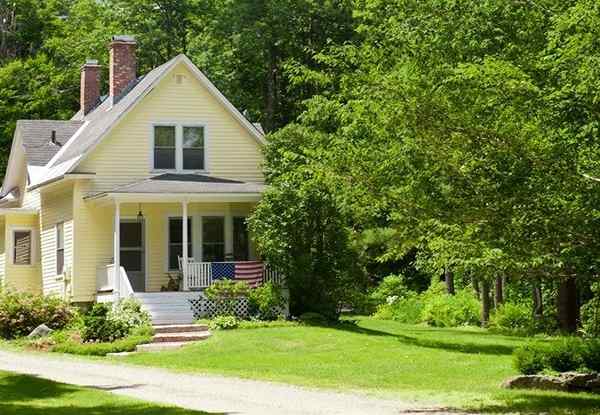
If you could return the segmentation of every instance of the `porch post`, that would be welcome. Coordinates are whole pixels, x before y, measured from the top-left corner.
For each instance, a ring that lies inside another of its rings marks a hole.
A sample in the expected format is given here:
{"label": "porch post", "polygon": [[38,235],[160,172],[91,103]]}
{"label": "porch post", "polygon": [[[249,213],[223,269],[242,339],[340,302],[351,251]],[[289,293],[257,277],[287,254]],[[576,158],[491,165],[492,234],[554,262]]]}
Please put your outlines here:
{"label": "porch post", "polygon": [[182,249],[183,267],[182,271],[183,275],[183,290],[187,292],[189,288],[188,277],[188,216],[187,201],[182,201],[182,227],[183,225],[182,234]]}
{"label": "porch post", "polygon": [[120,297],[120,242],[120,201],[115,201],[114,228],[113,234],[114,236],[113,246],[114,252],[113,251],[114,265],[114,273],[113,275],[114,279],[113,283],[114,285],[113,290],[118,300]]}

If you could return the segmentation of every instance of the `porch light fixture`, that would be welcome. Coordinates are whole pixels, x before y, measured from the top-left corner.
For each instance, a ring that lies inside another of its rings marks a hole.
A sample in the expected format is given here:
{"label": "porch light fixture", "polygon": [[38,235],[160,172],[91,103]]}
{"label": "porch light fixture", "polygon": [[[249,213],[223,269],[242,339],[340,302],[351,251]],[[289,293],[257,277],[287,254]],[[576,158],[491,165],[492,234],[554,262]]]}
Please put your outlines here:
{"label": "porch light fixture", "polygon": [[144,218],[141,208],[141,203],[139,203],[138,209],[137,220],[140,224],[142,222]]}

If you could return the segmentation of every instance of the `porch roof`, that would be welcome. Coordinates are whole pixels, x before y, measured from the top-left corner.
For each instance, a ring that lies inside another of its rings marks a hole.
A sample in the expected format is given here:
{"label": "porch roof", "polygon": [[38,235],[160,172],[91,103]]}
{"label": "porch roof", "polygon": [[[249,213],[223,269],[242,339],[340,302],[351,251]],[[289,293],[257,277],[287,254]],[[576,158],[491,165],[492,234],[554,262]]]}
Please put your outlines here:
{"label": "porch roof", "polygon": [[111,190],[99,193],[88,195],[85,199],[94,199],[101,198],[105,196],[113,196],[116,198],[122,198],[127,195],[148,196],[179,196],[183,195],[192,196],[220,195],[224,196],[229,195],[236,195],[259,196],[264,190],[265,186],[261,184],[244,182],[210,176],[197,174],[185,174],[165,173],[125,185],[118,186]]}

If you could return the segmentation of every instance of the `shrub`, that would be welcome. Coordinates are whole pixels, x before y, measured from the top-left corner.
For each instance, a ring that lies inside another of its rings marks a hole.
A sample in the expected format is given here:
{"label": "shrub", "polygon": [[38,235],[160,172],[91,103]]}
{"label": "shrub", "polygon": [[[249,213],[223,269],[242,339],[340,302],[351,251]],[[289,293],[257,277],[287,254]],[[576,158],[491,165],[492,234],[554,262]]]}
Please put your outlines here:
{"label": "shrub", "polygon": [[374,315],[375,318],[382,319],[389,319],[408,324],[416,324],[421,322],[421,316],[424,305],[420,296],[413,292],[409,292],[402,298],[387,297],[390,302],[385,304],[379,305]]}
{"label": "shrub", "polygon": [[558,372],[564,372],[577,370],[583,366],[583,345],[580,339],[576,338],[563,338],[556,342],[554,342],[547,348],[546,357],[547,367]]}
{"label": "shrub", "polygon": [[505,303],[496,309],[491,315],[490,320],[489,327],[497,330],[511,332],[522,332],[533,331],[534,323],[530,307],[528,305],[524,304]]}
{"label": "shrub", "polygon": [[281,316],[281,310],[285,304],[285,298],[282,293],[282,288],[271,283],[267,283],[250,291],[248,295],[250,313],[257,316],[260,320],[275,320]]}
{"label": "shrub", "polygon": [[583,344],[581,349],[583,364],[585,367],[596,372],[600,372],[600,339],[594,339],[592,340],[586,340]]}
{"label": "shrub", "polygon": [[225,330],[234,329],[239,326],[239,320],[235,316],[227,315],[221,315],[223,316],[218,316],[209,321],[208,325],[211,330]]}
{"label": "shrub", "polygon": [[590,337],[600,337],[600,283],[594,283],[592,289],[594,296],[592,299],[582,306],[581,311],[581,317],[582,329],[585,334]]}
{"label": "shrub", "polygon": [[93,306],[88,313],[83,316],[83,326],[81,331],[81,335],[84,342],[111,342],[126,337],[135,329],[150,325],[150,317],[147,312],[141,309],[141,305],[134,299],[125,299],[115,305],[108,303],[98,303]]}
{"label": "shrub", "polygon": [[545,356],[546,352],[546,347],[543,345],[534,343],[530,343],[516,349],[513,354],[513,360],[515,368],[521,373],[527,375],[531,375],[536,374],[544,370],[546,366]]}
{"label": "shrub", "polygon": [[390,298],[403,298],[410,292],[407,288],[403,277],[399,275],[390,275],[385,277],[379,285],[369,296],[376,305],[387,304]]}
{"label": "shrub", "polygon": [[478,299],[469,291],[465,290],[457,290],[455,295],[446,294],[442,282],[433,284],[422,296],[424,301],[424,305],[421,316],[421,320],[432,326],[441,327],[454,327],[464,325],[478,325],[480,317],[480,307]]}
{"label": "shrub", "polygon": [[52,352],[76,354],[77,355],[100,356],[104,356],[110,353],[128,352],[135,351],[136,347],[140,344],[148,343],[152,341],[152,335],[142,333],[136,334],[111,342],[87,343],[81,343],[74,340],[70,340],[58,343],[50,348]]}
{"label": "shrub", "polygon": [[235,316],[235,306],[237,301],[248,296],[250,289],[247,283],[240,281],[236,282],[232,280],[221,280],[208,287],[204,292],[207,298],[214,301],[216,305],[218,314],[220,315]]}
{"label": "shrub", "polygon": [[63,328],[71,322],[76,315],[76,311],[67,303],[58,297],[37,295],[5,291],[0,291],[0,337],[9,339],[28,335],[36,327],[41,324],[45,324],[50,328],[55,330]]}

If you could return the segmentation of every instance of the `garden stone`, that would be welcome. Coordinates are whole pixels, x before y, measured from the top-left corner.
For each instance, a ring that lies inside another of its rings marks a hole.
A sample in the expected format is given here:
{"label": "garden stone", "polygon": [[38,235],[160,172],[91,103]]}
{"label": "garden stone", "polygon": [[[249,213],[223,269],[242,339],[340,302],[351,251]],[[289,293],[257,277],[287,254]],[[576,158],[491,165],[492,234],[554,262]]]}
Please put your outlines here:
{"label": "garden stone", "polygon": [[513,389],[535,389],[561,391],[567,391],[567,387],[565,383],[561,381],[558,377],[539,375],[524,375],[511,378],[502,383],[502,388]]}
{"label": "garden stone", "polygon": [[41,324],[32,331],[28,336],[28,338],[33,338],[31,339],[46,337],[50,335],[50,334],[54,331],[44,324]]}

